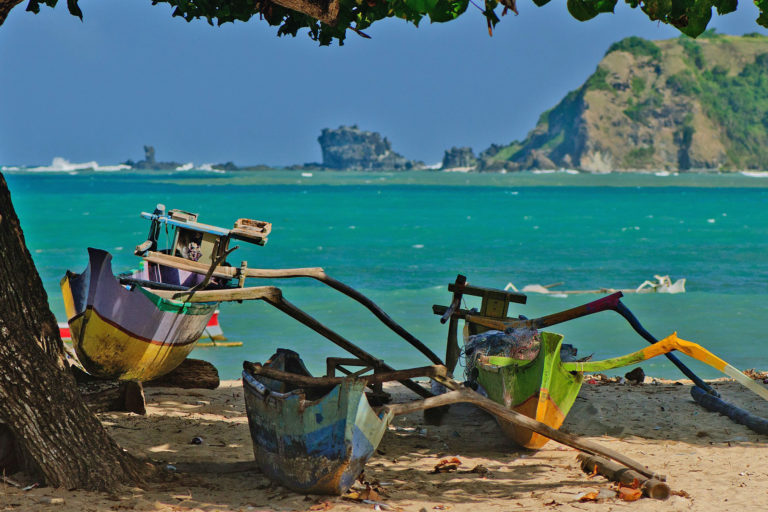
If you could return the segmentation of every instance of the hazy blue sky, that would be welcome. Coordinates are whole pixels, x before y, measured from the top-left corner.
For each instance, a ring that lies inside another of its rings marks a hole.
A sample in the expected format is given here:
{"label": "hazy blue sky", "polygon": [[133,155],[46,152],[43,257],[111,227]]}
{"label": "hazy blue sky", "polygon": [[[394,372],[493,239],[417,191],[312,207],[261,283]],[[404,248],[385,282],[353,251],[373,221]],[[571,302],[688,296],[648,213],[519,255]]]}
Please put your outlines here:
{"label": "hazy blue sky", "polygon": [[[0,30],[0,164],[49,164],[56,155],[76,162],[97,160],[101,165],[142,158],[142,144],[155,145],[158,159],[202,164],[232,160],[239,164],[266,163],[276,165],[321,160],[317,138],[322,128],[356,123],[363,129],[381,132],[392,141],[394,149],[407,157],[437,163],[448,146],[470,146],[476,151],[524,137],[542,112],[590,75],[610,44],[631,34],[653,39],[677,37],[678,31],[653,22],[620,2],[616,13],[581,24],[568,15],[564,0],[555,0],[541,9],[528,0],[520,1],[520,16],[505,16],[491,39],[484,18],[472,5],[461,20],[444,24],[423,23],[419,30],[399,19],[379,23],[367,31],[374,39],[364,40],[351,32],[344,46],[319,47],[305,35],[278,39],[275,28],[257,20],[220,27],[171,17],[168,5],[152,6],[149,0],[80,0],[85,22],[69,15],[64,1],[54,10],[42,6],[39,16],[16,7]],[[738,12],[712,20],[720,33],[768,32],[756,24],[757,9],[747,0],[742,0]]]}

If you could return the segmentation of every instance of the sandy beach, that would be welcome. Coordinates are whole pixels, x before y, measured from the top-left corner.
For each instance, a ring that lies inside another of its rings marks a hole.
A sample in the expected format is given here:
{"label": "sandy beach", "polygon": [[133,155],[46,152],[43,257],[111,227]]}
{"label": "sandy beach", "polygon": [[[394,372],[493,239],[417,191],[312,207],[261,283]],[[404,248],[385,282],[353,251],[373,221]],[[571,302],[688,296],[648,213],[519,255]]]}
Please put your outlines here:
{"label": "sandy beach", "polygon": [[[614,497],[613,485],[600,475],[591,477],[581,471],[576,451],[551,441],[538,453],[515,448],[502,435],[493,418],[469,405],[453,405],[440,426],[426,425],[422,412],[396,418],[365,470],[365,481],[373,483],[377,494],[372,504],[339,497],[297,495],[271,482],[255,467],[240,381],[226,381],[216,390],[146,388],[147,416],[126,413],[104,413],[99,416],[125,450],[169,466],[168,478],[138,487],[126,487],[113,494],[35,488],[25,491],[3,483],[0,495],[0,510],[59,510],[63,512],[130,510],[170,512],[185,511],[316,511],[401,510],[405,511],[554,510],[649,510],[739,511],[768,505],[768,445],[765,438],[695,404],[690,396],[690,383],[646,380],[646,384],[586,383],[562,429],[601,444],[633,458],[666,475],[673,494],[666,502],[644,498],[630,503]],[[732,382],[720,380],[713,384],[725,400],[768,418],[768,404]],[[457,472],[433,473],[434,466],[447,457],[457,457],[461,462]],[[397,400],[410,400],[409,393],[397,385],[390,388]],[[598,501],[579,501],[591,491],[601,493]],[[197,436],[203,443],[192,444]],[[13,475],[28,485],[21,475]]]}

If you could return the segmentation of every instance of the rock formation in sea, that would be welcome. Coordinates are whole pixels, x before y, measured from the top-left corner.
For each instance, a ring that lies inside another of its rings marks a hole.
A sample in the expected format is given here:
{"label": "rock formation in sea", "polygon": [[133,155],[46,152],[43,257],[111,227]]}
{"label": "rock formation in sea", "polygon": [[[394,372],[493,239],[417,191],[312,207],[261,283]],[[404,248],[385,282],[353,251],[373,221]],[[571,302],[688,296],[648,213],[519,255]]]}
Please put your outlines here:
{"label": "rock formation in sea", "polygon": [[155,170],[174,170],[183,165],[183,164],[176,162],[157,162],[155,158],[155,147],[146,145],[144,147],[145,159],[135,162],[131,160],[127,160],[124,164],[129,166],[134,169]]}
{"label": "rock formation in sea", "polygon": [[478,162],[471,147],[453,147],[450,149],[445,151],[442,163],[442,170],[459,169],[463,169],[474,168]]}
{"label": "rock formation in sea", "polygon": [[327,128],[323,129],[318,141],[321,146],[323,161],[323,167],[331,169],[346,170],[406,170],[420,167],[420,163],[409,160],[392,150],[390,141],[378,133],[360,130],[356,125],[348,126],[342,126],[335,130]]}
{"label": "rock formation in sea", "polygon": [[768,168],[768,37],[751,33],[742,37],[722,35],[709,31],[695,40],[685,37],[654,42],[631,36],[612,45],[594,72],[581,87],[569,93],[553,108],[543,113],[536,126],[524,140],[504,146],[495,145],[481,154],[479,170],[494,170],[502,164],[504,169],[574,168],[593,172],[651,170],[687,171],[692,170],[731,171]]}

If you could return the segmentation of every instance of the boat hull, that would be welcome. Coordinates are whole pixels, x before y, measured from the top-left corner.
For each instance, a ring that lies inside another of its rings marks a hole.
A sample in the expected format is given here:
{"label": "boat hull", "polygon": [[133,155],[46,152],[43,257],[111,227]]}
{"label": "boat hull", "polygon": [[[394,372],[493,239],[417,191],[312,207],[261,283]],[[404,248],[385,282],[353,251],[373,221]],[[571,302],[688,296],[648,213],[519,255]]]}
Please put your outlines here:
{"label": "boat hull", "polygon": [[[561,367],[560,352],[563,336],[553,333],[541,332],[541,348],[536,358],[530,362],[505,357],[491,356],[477,361],[475,367],[478,372],[477,382],[483,387],[491,399],[507,407],[556,429],[562,425],[580,390],[584,375],[580,372],[570,372]],[[540,449],[550,440],[524,427],[498,419],[499,424],[506,436],[520,446],[530,449]]]}
{"label": "boat hull", "polygon": [[389,422],[390,417],[377,415],[366,401],[364,381],[353,379],[347,380],[316,401],[306,401],[301,390],[285,393],[271,391],[249,373],[243,371],[243,382],[247,413],[256,461],[266,475],[289,489],[306,494],[327,494],[340,495],[347,491],[361,473],[380,442]]}
{"label": "boat hull", "polygon": [[105,251],[89,248],[89,265],[82,274],[68,272],[61,282],[73,346],[79,361],[88,373],[101,378],[140,381],[152,380],[172,371],[185,359],[202,333],[216,309],[218,303],[187,304],[162,298],[138,286],[130,290],[122,286],[112,273],[111,255]]}

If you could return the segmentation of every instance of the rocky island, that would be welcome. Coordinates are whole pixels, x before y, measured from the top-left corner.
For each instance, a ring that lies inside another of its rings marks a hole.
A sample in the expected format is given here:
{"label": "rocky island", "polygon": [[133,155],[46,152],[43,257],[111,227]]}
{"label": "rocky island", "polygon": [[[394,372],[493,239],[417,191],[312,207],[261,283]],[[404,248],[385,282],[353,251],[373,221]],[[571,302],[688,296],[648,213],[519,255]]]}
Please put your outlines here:
{"label": "rocky island", "polygon": [[327,128],[323,129],[318,141],[321,146],[323,162],[321,166],[328,169],[345,170],[408,170],[423,167],[423,163],[410,160],[393,151],[389,140],[378,133],[360,130],[357,125],[348,126],[341,126],[335,130]]}
{"label": "rocky island", "polygon": [[[471,172],[504,172],[540,169],[575,169],[588,172],[700,171],[719,172],[768,169],[768,37],[756,33],[743,36],[720,35],[711,30],[694,40],[684,36],[671,40],[651,41],[636,37],[629,37],[611,45],[593,74],[577,89],[568,93],[557,105],[543,113],[525,140],[493,145],[476,155],[470,147],[453,147],[445,151],[439,170]],[[398,171],[428,168],[422,162],[411,160],[394,151],[389,140],[379,133],[361,130],[356,124],[335,129],[324,128],[318,138],[322,153],[322,162],[288,166],[289,170]],[[156,162],[153,146],[145,146],[145,160],[125,162],[134,169],[177,169],[182,165],[175,162]],[[270,170],[267,165],[239,166],[228,162],[204,166],[219,170]]]}

